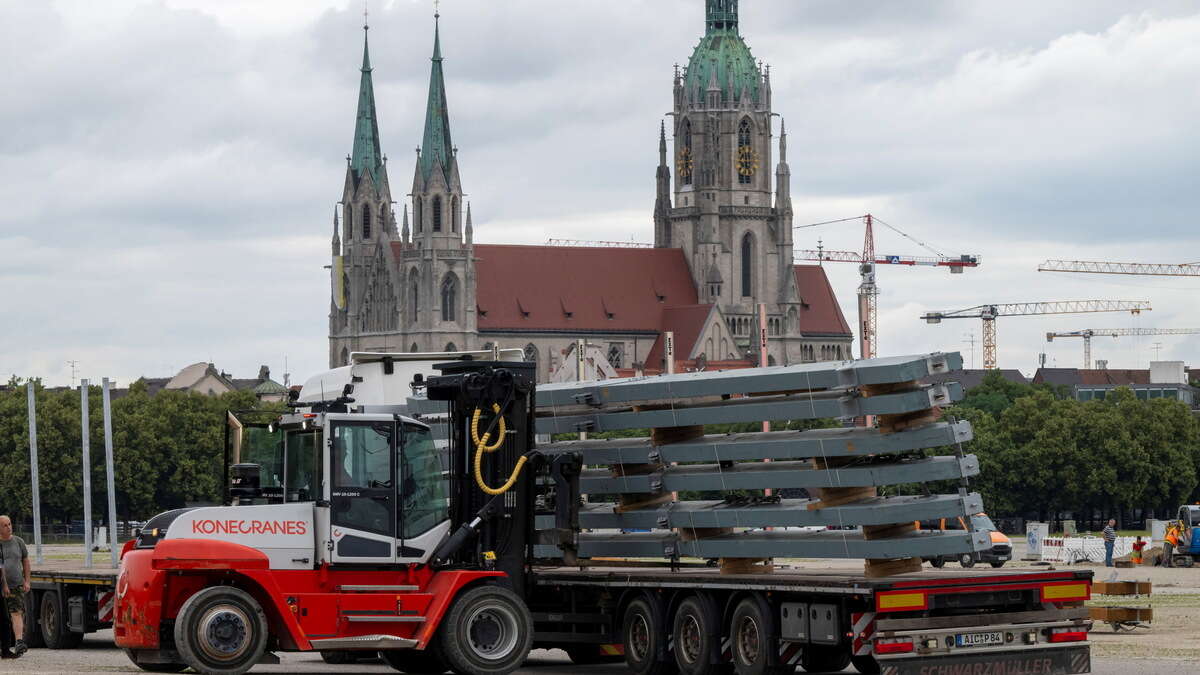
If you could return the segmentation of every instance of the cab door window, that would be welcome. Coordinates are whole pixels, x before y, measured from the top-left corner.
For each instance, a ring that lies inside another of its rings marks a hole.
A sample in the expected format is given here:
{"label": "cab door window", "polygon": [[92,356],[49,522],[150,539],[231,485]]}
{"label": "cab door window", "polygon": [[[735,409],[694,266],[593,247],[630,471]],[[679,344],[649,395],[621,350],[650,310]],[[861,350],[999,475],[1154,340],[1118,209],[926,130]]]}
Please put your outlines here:
{"label": "cab door window", "polygon": [[448,518],[446,481],[443,475],[443,454],[435,445],[430,431],[422,427],[404,426],[404,442],[401,454],[401,468],[402,482],[400,487],[402,504],[401,538],[410,539],[421,535]]}
{"label": "cab door window", "polygon": [[394,536],[396,523],[392,506],[394,495],[393,472],[394,424],[387,422],[337,423],[332,428],[331,482],[334,505],[334,523],[343,527]]}

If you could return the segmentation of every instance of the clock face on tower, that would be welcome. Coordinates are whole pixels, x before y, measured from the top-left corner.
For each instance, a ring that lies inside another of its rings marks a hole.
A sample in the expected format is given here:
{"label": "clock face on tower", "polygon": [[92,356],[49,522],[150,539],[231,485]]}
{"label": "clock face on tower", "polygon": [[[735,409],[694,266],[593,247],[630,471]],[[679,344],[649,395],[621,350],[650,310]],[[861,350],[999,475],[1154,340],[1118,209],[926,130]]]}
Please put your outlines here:
{"label": "clock face on tower", "polygon": [[686,178],[691,176],[693,168],[693,157],[692,159],[690,148],[684,147],[678,151],[677,166],[677,172],[680,177]]}
{"label": "clock face on tower", "polygon": [[749,177],[755,175],[760,167],[759,155],[752,146],[741,146],[738,151],[738,156],[736,164],[737,170],[740,175]]}

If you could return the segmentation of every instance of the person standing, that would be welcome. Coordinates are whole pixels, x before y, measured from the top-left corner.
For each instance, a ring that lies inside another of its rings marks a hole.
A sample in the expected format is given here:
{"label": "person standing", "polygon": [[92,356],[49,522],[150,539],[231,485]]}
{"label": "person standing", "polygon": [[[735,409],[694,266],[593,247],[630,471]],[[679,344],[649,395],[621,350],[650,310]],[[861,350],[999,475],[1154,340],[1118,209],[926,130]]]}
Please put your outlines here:
{"label": "person standing", "polygon": [[1115,527],[1116,523],[1115,519],[1110,519],[1107,525],[1102,532],[1105,550],[1105,566],[1110,567],[1114,567],[1113,557],[1116,535]]}
{"label": "person standing", "polygon": [[15,641],[12,651],[14,657],[21,657],[28,649],[24,641],[24,596],[30,589],[31,566],[26,545],[22,539],[14,535],[11,519],[6,515],[0,515],[0,565],[2,569],[0,576],[0,584],[6,610],[10,617],[12,630]]}
{"label": "person standing", "polygon": [[1143,551],[1147,544],[1145,541],[1143,541],[1141,536],[1137,536],[1135,541],[1132,546],[1132,550],[1131,559],[1134,565],[1143,565]]}

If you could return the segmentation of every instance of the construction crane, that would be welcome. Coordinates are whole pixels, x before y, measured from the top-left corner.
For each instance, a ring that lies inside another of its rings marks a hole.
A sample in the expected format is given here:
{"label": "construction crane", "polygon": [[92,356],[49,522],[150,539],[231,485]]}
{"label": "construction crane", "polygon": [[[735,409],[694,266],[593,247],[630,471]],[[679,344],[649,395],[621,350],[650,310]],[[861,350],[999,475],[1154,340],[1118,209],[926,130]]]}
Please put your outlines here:
{"label": "construction crane", "polygon": [[1063,260],[1051,259],[1043,262],[1038,268],[1038,272],[1070,272],[1104,274],[1141,275],[1156,276],[1200,276],[1200,263],[1166,264]]}
{"label": "construction crane", "polygon": [[1083,337],[1084,353],[1083,361],[1085,369],[1091,368],[1091,338],[1097,336],[1110,337],[1174,335],[1200,334],[1200,328],[1182,328],[1168,329],[1146,328],[1106,328],[1102,329],[1088,329],[1066,332],[1046,332],[1047,342],[1053,342],[1054,338]]}
{"label": "construction crane", "polygon": [[[875,278],[876,265],[929,266],[946,267],[954,274],[961,274],[965,268],[979,266],[980,256],[972,255],[948,256],[870,214],[862,216],[797,226],[793,229],[800,229],[859,220],[865,223],[864,245],[862,253],[847,251],[835,251],[822,249],[795,251],[795,260],[858,263],[861,281],[858,291],[858,303],[860,346],[861,358],[871,358],[877,356],[877,301],[879,290]],[[931,256],[876,255],[872,225],[877,222],[935,254]]]}
{"label": "construction crane", "polygon": [[938,324],[944,319],[981,318],[982,324],[984,369],[997,369],[997,345],[995,321],[999,316],[1020,316],[1128,311],[1135,314],[1152,309],[1148,301],[1086,300],[1081,301],[1060,301],[996,304],[981,305],[961,310],[929,312],[921,317],[929,324]]}

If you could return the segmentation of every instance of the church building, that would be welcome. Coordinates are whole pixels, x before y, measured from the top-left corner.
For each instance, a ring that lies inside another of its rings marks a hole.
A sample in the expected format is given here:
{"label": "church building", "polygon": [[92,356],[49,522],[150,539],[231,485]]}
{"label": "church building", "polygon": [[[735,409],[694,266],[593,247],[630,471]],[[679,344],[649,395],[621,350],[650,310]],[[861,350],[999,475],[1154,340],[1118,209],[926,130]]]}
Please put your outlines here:
{"label": "church building", "polygon": [[365,35],[355,133],[341,201],[335,210],[331,269],[330,366],[346,365],[354,351],[453,351],[491,347],[522,348],[544,382],[563,362],[576,339],[600,345],[618,373],[666,371],[664,334],[674,334],[675,369],[742,366],[759,361],[757,305],[766,304],[768,364],[786,364],[851,358],[852,334],[822,267],[793,264],[791,180],[784,123],[774,136],[770,71],[754,59],[739,31],[738,0],[706,0],[706,31],[684,69],[674,72],[670,149],[665,123],[660,123],[652,247],[476,244],[470,204],[465,201],[457,147],[453,144],[437,18],[423,136],[417,156],[410,195],[397,219],[380,139],[367,40]]}

